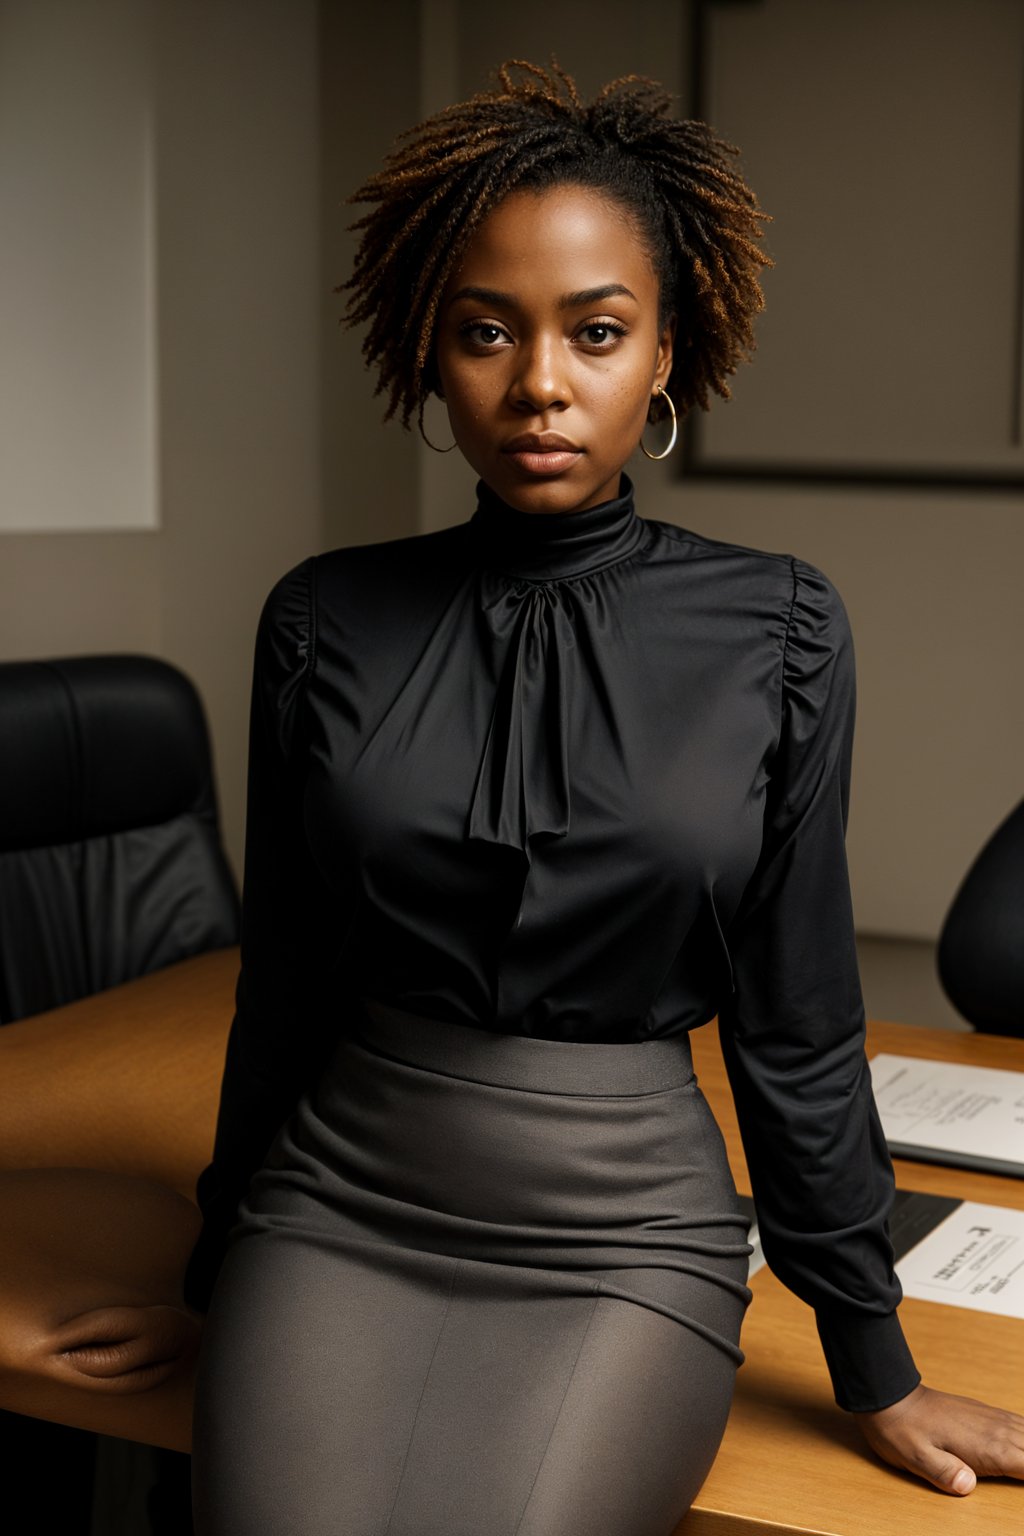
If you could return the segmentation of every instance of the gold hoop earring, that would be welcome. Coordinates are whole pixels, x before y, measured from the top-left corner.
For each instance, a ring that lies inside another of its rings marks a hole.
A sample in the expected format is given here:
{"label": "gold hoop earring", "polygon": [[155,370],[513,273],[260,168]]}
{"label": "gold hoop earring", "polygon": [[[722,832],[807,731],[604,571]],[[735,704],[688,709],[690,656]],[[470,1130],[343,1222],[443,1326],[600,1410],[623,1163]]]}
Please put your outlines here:
{"label": "gold hoop earring", "polygon": [[641,437],[639,446],[645,455],[652,460],[660,460],[666,458],[672,451],[676,444],[678,425],[676,412],[671,398],[665,390],[659,385],[656,390],[654,399],[661,395],[667,403],[672,417],[672,427],[670,439],[666,448],[661,453],[651,453],[645,446]]}
{"label": "gold hoop earring", "polygon": [[429,448],[438,453],[443,454],[447,453],[453,450],[457,445],[455,441],[447,448],[438,448],[430,441],[425,432],[423,420],[423,408],[421,406],[418,418],[418,429],[423,440]]}
{"label": "gold hoop earring", "polygon": [[[416,419],[416,424],[419,428],[419,434],[429,449],[433,449],[433,453],[451,453],[451,449],[457,449],[457,442],[453,442],[445,449],[441,449],[431,442],[424,429],[424,411],[427,404],[424,398],[419,403],[419,415]],[[440,390],[434,390],[439,399],[445,399]]]}

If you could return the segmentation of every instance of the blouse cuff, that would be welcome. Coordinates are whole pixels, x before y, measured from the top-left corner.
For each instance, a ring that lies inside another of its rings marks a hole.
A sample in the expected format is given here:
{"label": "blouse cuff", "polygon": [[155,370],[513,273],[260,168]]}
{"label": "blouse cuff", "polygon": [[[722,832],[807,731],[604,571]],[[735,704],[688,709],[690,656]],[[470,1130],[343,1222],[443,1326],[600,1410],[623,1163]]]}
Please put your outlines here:
{"label": "blouse cuff", "polygon": [[838,1406],[850,1412],[878,1411],[898,1401],[914,1389],[921,1381],[896,1312],[881,1316],[818,1310],[815,1318]]}

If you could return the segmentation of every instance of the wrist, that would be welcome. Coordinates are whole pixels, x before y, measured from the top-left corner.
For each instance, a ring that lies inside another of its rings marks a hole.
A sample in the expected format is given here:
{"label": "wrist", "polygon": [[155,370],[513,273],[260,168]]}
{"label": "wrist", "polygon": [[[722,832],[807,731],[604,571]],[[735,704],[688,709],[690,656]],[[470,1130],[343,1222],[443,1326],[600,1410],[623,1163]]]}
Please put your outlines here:
{"label": "wrist", "polygon": [[883,1411],[908,1396],[920,1382],[920,1376],[904,1336],[897,1312],[874,1315],[852,1308],[819,1308],[816,1313],[817,1326],[838,1407],[851,1412]]}
{"label": "wrist", "polygon": [[927,1389],[920,1380],[910,1391],[887,1406],[882,1408],[866,1410],[851,1410],[859,1420],[870,1425],[884,1426],[893,1424],[909,1410],[913,1410],[919,1400],[927,1394]]}

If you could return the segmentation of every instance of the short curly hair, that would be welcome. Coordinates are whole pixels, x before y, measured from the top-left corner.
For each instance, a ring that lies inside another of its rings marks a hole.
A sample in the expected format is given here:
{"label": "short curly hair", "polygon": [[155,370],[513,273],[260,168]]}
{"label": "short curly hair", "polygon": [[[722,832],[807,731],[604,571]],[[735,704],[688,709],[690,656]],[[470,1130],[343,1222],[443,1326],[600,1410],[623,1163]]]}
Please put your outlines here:
{"label": "short curly hair", "polygon": [[332,291],[352,291],[341,324],[370,323],[362,347],[367,366],[379,369],[376,393],[390,392],[385,421],[399,411],[405,428],[415,412],[422,430],[424,404],[436,385],[434,337],[441,295],[480,222],[511,192],[566,184],[586,186],[603,193],[625,210],[650,256],[659,280],[662,325],[672,313],[679,317],[674,362],[667,388],[681,417],[695,404],[707,411],[709,390],[729,399],[728,377],[754,350],[753,317],[764,305],[758,269],[774,263],[757,245],[766,215],[730,159],[740,153],[703,123],[670,117],[671,98],[657,82],[632,73],[606,84],[589,105],[582,100],[573,79],[553,61],[550,71],[523,60],[509,60],[497,72],[497,86],[443,110],[401,135],[378,173],[365,182],[347,201],[376,205],[350,227],[362,234],[352,276]]}

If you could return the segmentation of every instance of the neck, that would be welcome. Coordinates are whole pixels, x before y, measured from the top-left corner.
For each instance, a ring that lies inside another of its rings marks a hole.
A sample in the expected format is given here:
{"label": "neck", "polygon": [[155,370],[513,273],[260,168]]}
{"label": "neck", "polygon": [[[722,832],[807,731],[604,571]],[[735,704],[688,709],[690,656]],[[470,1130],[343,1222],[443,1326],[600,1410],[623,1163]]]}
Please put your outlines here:
{"label": "neck", "polygon": [[506,574],[541,581],[585,574],[627,557],[639,546],[647,526],[634,510],[632,481],[622,472],[618,496],[594,506],[570,512],[530,513],[509,506],[481,481],[477,486],[478,507],[469,525],[481,563]]}

